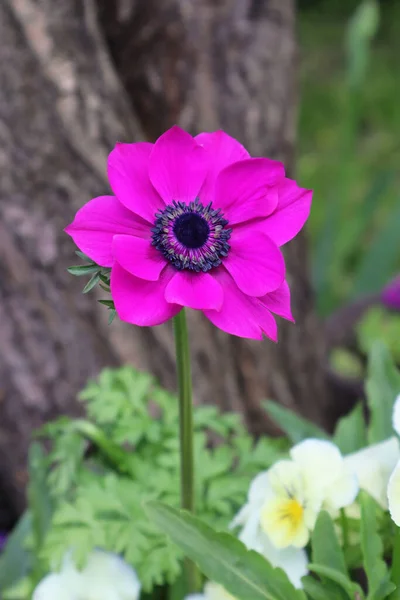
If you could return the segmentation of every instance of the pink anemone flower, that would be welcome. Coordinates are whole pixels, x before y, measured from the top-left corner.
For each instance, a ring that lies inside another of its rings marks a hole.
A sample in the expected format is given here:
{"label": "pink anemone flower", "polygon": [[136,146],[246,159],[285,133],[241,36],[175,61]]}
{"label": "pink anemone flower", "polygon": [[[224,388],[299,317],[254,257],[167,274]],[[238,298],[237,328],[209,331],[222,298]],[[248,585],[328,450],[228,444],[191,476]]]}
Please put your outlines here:
{"label": "pink anemone flower", "polygon": [[264,334],[276,342],[278,329],[272,313],[293,321],[290,306],[290,292],[285,277],[285,263],[279,247],[294,237],[302,227],[309,215],[312,192],[301,188],[293,180],[286,178],[283,164],[266,158],[252,158],[240,143],[222,131],[192,136],[175,125],[154,143],[118,143],[108,158],[108,176],[114,195],[96,197],[82,207],[66,230],[80,249],[101,267],[111,267],[111,293],[117,313],[123,321],[142,326],[158,325],[173,317],[184,307],[202,311],[213,324],[228,333],[247,338],[262,339]]}

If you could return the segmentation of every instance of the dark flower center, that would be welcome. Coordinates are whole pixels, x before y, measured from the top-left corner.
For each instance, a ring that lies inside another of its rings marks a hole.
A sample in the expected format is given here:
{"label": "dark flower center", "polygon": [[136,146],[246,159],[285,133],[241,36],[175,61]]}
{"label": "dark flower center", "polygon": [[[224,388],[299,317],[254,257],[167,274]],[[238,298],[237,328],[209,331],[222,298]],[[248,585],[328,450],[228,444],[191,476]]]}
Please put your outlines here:
{"label": "dark flower center", "polygon": [[184,213],[176,219],[173,227],[173,231],[178,241],[185,246],[192,249],[199,248],[204,245],[208,238],[210,230],[208,223],[202,216],[196,213]]}
{"label": "dark flower center", "polygon": [[155,215],[155,222],[152,232],[152,244],[179,270],[187,269],[197,272],[201,271],[206,272],[222,263],[222,259],[227,256],[230,248],[228,241],[231,235],[232,230],[226,227],[229,223],[223,216],[220,209],[213,209],[211,203],[205,206],[198,199],[188,204],[174,201],[162,211]]}

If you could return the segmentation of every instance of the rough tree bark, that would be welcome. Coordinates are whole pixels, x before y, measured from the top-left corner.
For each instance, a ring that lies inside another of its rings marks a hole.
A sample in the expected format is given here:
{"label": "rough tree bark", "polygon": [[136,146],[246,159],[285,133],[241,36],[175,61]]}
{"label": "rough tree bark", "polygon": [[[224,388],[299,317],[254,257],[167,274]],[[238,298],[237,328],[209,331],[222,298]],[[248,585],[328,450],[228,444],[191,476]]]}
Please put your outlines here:
{"label": "rough tree bark", "polygon": [[[168,387],[175,387],[171,324],[149,330],[120,326],[107,327],[105,310],[80,292],[82,282],[67,275],[66,267],[74,261],[72,244],[62,231],[80,205],[109,188],[105,173],[106,156],[117,140],[153,139],[175,121],[192,132],[222,128],[241,140],[253,154],[279,158],[292,168],[296,101],[296,54],[293,0],[96,0],[3,0],[0,6],[0,351],[0,486],[17,512],[23,507],[26,453],[32,429],[59,413],[76,411],[75,394],[102,366],[127,361],[151,371]],[[222,334],[197,314],[190,314],[196,402],[216,402],[225,409],[241,410],[253,431],[272,430],[259,404],[261,398],[272,397],[325,425],[329,423],[329,403],[322,364],[324,351],[321,330],[315,316],[307,266],[306,242],[303,234],[287,246],[286,255],[297,326],[280,323],[280,344],[254,344]]]}

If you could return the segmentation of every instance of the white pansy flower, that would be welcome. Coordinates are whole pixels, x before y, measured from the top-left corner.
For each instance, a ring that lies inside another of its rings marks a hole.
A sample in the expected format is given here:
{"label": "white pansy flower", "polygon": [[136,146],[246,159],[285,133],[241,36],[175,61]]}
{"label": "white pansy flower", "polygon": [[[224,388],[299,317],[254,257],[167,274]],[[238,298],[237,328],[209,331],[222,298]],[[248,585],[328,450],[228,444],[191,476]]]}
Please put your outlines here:
{"label": "white pansy flower", "polygon": [[397,526],[400,526],[400,460],[397,464],[390,477],[388,485],[387,492],[388,505],[391,517]]}
{"label": "white pansy flower", "polygon": [[300,466],[293,461],[287,460],[282,460],[273,465],[268,473],[270,493],[263,505],[260,516],[260,527],[266,533],[273,545],[279,548],[285,548],[291,546],[302,548],[307,544],[321,506],[322,500],[321,496],[316,489],[307,487],[303,472]]}
{"label": "white pansy flower", "polygon": [[45,577],[37,586],[33,594],[32,600],[80,600],[79,592],[72,581],[69,581],[60,574],[53,573]]}
{"label": "white pansy flower", "polygon": [[87,563],[82,571],[77,570],[70,556],[65,559],[60,573],[47,575],[39,584],[35,590],[32,600],[82,600],[139,600],[141,586],[135,571],[117,555],[96,550],[89,555]]}
{"label": "white pansy flower", "polygon": [[353,503],[357,495],[359,487],[356,475],[351,465],[344,459],[337,446],[329,441],[316,439],[307,439],[292,448],[290,454],[294,462],[300,467],[309,496],[313,497],[321,496],[322,508],[334,514],[337,510],[345,507]]}
{"label": "white pansy flower", "polygon": [[232,527],[241,526],[239,538],[248,548],[256,551],[263,555],[274,567],[279,567],[283,569],[294,586],[298,588],[302,587],[301,578],[308,573],[307,566],[308,562],[308,558],[304,549],[296,548],[292,546],[282,549],[277,548],[271,541],[267,534],[261,525],[261,515],[266,502],[274,497],[274,493],[271,487],[269,479],[269,471],[261,473],[255,477],[250,486],[247,504],[238,513],[232,523]]}
{"label": "white pansy flower", "polygon": [[360,489],[363,489],[377,501],[383,509],[387,510],[388,506],[387,493],[387,489],[389,478],[392,472],[400,458],[400,447],[398,439],[395,436],[384,441],[362,449],[345,457],[345,461],[349,468],[355,472],[358,479]]}
{"label": "white pansy flower", "polygon": [[208,582],[205,586],[203,594],[194,594],[186,596],[185,600],[236,600],[236,598],[230,594],[220,585],[213,582]]}
{"label": "white pansy flower", "polygon": [[394,404],[392,416],[392,423],[394,431],[399,435],[400,435],[400,393],[396,398]]}

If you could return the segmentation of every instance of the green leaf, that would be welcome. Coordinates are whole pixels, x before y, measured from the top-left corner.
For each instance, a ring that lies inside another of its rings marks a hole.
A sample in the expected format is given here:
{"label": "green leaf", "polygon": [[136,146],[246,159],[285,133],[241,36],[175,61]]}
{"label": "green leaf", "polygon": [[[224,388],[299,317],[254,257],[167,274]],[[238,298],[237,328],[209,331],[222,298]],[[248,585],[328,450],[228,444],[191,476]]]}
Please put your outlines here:
{"label": "green leaf", "polygon": [[99,270],[99,266],[95,264],[90,264],[88,265],[72,266],[67,268],[67,271],[72,275],[77,276],[81,276],[88,275],[93,273],[97,273]]}
{"label": "green leaf", "polygon": [[[334,583],[344,592],[345,596],[348,600],[353,600],[356,592],[360,593],[360,590],[356,584],[352,583],[348,577],[334,568],[317,564],[311,563],[308,566],[309,570],[320,576],[322,581],[329,586],[329,581]],[[339,594],[335,595],[339,600]]]}
{"label": "green leaf", "polygon": [[[351,582],[348,577],[347,569],[342,549],[340,546],[332,519],[326,511],[321,511],[319,515],[311,538],[312,546],[312,553],[313,569],[309,568],[320,575],[322,583],[328,585],[330,581],[337,583],[336,588],[332,583],[330,586],[338,599],[347,598],[343,589],[343,582],[346,581],[346,586],[351,586]],[[323,571],[329,569],[329,574]],[[338,575],[341,581],[336,581]],[[336,575],[333,578],[332,574]]]}
{"label": "green leaf", "polygon": [[98,300],[98,302],[111,309],[114,309],[115,307],[114,301],[112,300],[106,300],[100,299],[102,300]]}
{"label": "green leaf", "polygon": [[249,551],[238,539],[229,534],[215,531],[200,520],[185,512],[177,510],[157,502],[151,502],[146,505],[146,509],[152,521],[178,545],[189,558],[196,562],[203,573],[210,579],[220,584],[230,593],[240,600],[304,600],[304,593],[298,590],[291,584],[286,575],[281,569],[275,569],[259,554],[253,551]]}
{"label": "green leaf", "polygon": [[313,563],[331,568],[337,571],[347,578],[348,574],[342,549],[341,548],[336,533],[333,521],[328,512],[322,510],[319,514],[312,536],[312,555]]}
{"label": "green leaf", "polygon": [[368,245],[368,250],[363,253],[363,257],[357,273],[354,279],[354,293],[358,296],[380,290],[393,275],[396,271],[398,263],[398,254],[399,250],[398,241],[398,234],[400,227],[400,207],[395,210],[388,211],[387,223],[377,232],[374,238]]}
{"label": "green leaf", "polygon": [[101,280],[99,271],[93,275],[89,281],[85,286],[82,291],[83,294],[85,294],[92,290]]}
{"label": "green leaf", "polygon": [[367,444],[367,433],[362,404],[358,403],[350,413],[339,420],[337,424],[333,438],[333,442],[337,445],[343,454],[348,454],[356,451],[366,446]]}
{"label": "green leaf", "polygon": [[310,421],[298,415],[292,411],[274,402],[268,400],[263,402],[263,405],[271,419],[283,430],[294,444],[298,443],[308,437],[312,437],[320,439],[329,439],[329,435],[316,425]]}
{"label": "green leaf", "polygon": [[307,597],[313,600],[336,600],[337,596],[334,589],[332,590],[329,586],[329,584],[323,583],[311,576],[306,576],[302,578],[302,582],[303,588],[306,593]]}
{"label": "green leaf", "polygon": [[361,544],[363,556],[363,566],[365,570],[368,582],[368,600],[382,600],[387,597],[389,588],[389,594],[396,587],[390,581],[390,575],[386,564],[383,559],[384,549],[381,537],[378,532],[377,511],[377,506],[375,501],[365,492],[360,492],[361,516],[361,522],[360,526],[361,538]]}
{"label": "green leaf", "polygon": [[369,355],[368,374],[365,388],[366,388],[367,401],[370,411],[370,422],[368,432],[368,443],[373,444],[385,440],[393,435],[392,418],[393,407],[395,399],[400,392],[400,375],[386,346],[380,342],[376,342],[373,346]]}
{"label": "green leaf", "polygon": [[30,448],[29,453],[29,474],[28,497],[29,505],[32,517],[32,525],[33,537],[36,553],[38,553],[49,527],[52,516],[52,504],[46,480],[47,476],[46,469],[45,456],[41,446],[37,443],[33,443]]}
{"label": "green leaf", "polygon": [[92,259],[82,252],[76,249],[75,254],[84,261],[92,264],[96,264],[92,261]]}
{"label": "green leaf", "polygon": [[32,554],[25,549],[25,543],[32,530],[32,522],[30,513],[26,512],[21,518],[11,534],[8,538],[7,543],[0,557],[0,590],[4,590],[14,585],[21,580],[30,572],[32,565]]}

